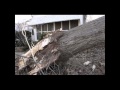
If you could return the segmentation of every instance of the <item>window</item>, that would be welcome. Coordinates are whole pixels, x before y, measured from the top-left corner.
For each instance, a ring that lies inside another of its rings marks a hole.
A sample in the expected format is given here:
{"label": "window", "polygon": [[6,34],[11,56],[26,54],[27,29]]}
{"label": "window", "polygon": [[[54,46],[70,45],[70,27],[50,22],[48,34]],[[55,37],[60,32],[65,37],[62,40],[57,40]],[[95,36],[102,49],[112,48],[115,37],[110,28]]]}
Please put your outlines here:
{"label": "window", "polygon": [[61,28],[61,22],[55,22],[55,30],[56,30]]}
{"label": "window", "polygon": [[47,24],[43,24],[42,27],[42,31],[47,31]]}
{"label": "window", "polygon": [[32,35],[34,35],[34,30],[32,28]]}
{"label": "window", "polygon": [[63,30],[69,30],[69,21],[63,21],[62,24]]}
{"label": "window", "polygon": [[49,23],[48,26],[48,31],[52,31],[53,29],[53,23]]}
{"label": "window", "polygon": [[36,27],[38,31],[41,31],[41,25],[37,25]]}
{"label": "window", "polygon": [[41,33],[39,32],[37,32],[37,39],[40,40],[41,38]]}
{"label": "window", "polygon": [[78,20],[72,20],[70,21],[71,27],[72,28],[73,28],[77,26],[78,26]]}

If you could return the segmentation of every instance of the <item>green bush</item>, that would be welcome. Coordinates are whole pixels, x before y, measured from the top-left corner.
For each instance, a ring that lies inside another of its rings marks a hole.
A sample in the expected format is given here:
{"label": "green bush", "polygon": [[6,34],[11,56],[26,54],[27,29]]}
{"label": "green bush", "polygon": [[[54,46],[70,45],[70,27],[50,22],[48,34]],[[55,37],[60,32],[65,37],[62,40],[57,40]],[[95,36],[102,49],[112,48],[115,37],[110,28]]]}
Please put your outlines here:
{"label": "green bush", "polygon": [[38,40],[39,41],[43,39],[43,37],[47,34],[43,32],[42,34],[40,33],[37,34]]}

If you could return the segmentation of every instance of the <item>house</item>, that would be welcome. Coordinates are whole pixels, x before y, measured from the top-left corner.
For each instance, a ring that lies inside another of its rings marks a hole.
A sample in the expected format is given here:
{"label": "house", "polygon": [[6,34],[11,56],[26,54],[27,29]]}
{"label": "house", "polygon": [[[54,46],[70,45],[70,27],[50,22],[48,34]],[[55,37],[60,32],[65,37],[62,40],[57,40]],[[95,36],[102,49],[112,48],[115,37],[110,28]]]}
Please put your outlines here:
{"label": "house", "polygon": [[45,15],[47,16],[39,17],[34,17],[26,23],[28,24],[28,25],[33,27],[32,34],[32,40],[34,41],[38,41],[38,36],[44,32],[50,32],[60,29],[64,31],[68,31],[70,29],[83,24],[84,22],[85,24],[85,19],[86,15]]}
{"label": "house", "polygon": [[104,15],[87,15],[86,20],[86,22],[90,22],[90,21],[94,20],[103,16],[106,16]]}

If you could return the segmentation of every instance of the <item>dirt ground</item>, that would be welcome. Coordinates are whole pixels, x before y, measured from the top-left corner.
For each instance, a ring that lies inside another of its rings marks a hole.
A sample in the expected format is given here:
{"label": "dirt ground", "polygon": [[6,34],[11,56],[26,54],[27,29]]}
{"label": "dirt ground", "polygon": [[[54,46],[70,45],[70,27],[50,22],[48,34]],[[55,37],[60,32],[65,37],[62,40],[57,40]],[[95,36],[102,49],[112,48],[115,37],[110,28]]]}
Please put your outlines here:
{"label": "dirt ground", "polygon": [[[82,53],[79,53],[68,60],[64,67],[65,68],[66,68],[65,74],[70,75],[104,75],[105,73],[105,49],[104,45],[105,47],[104,43],[102,44],[101,44],[86,50],[81,52]],[[84,65],[85,61],[86,63],[87,61],[91,61],[90,62],[88,65]],[[93,72],[92,70],[92,66],[95,65],[96,67]]]}

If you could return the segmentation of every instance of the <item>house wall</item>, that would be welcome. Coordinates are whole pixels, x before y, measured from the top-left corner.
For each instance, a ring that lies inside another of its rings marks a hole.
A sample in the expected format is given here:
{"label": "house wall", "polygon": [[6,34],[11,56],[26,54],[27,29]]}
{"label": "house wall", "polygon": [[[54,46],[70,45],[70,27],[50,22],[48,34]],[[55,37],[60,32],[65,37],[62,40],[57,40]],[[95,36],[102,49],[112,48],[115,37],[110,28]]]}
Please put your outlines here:
{"label": "house wall", "polygon": [[49,23],[40,25],[36,25],[36,27],[39,32],[44,31],[42,32],[46,31],[44,32],[49,31],[47,32],[52,31],[62,28],[62,30],[67,30],[71,29],[72,26],[72,28],[78,26],[82,24],[82,20],[78,19],[79,20],[71,20],[58,22]]}
{"label": "house wall", "polygon": [[37,29],[35,27],[34,32],[35,37],[34,39],[35,41],[39,41],[37,39]]}
{"label": "house wall", "polygon": [[36,26],[34,26],[33,33],[33,35],[31,32],[31,37],[32,41],[37,41],[37,31]]}
{"label": "house wall", "polygon": [[31,34],[31,37],[32,41],[35,41],[34,35]]}
{"label": "house wall", "polygon": [[103,16],[106,16],[104,15],[87,15],[86,22],[90,22],[90,21],[94,20]]}
{"label": "house wall", "polygon": [[40,38],[38,36],[40,32],[42,35],[42,32],[49,32],[57,30],[61,28],[63,29],[61,30],[68,30],[77,26],[81,25],[82,21],[80,19],[78,20],[72,20],[66,21],[56,22],[50,23],[39,25],[34,26],[34,35],[32,35],[32,39],[33,41],[37,41],[37,37]]}
{"label": "house wall", "polygon": [[84,22],[84,18],[83,20],[84,16],[85,15],[80,15],[80,24],[82,25]]}

